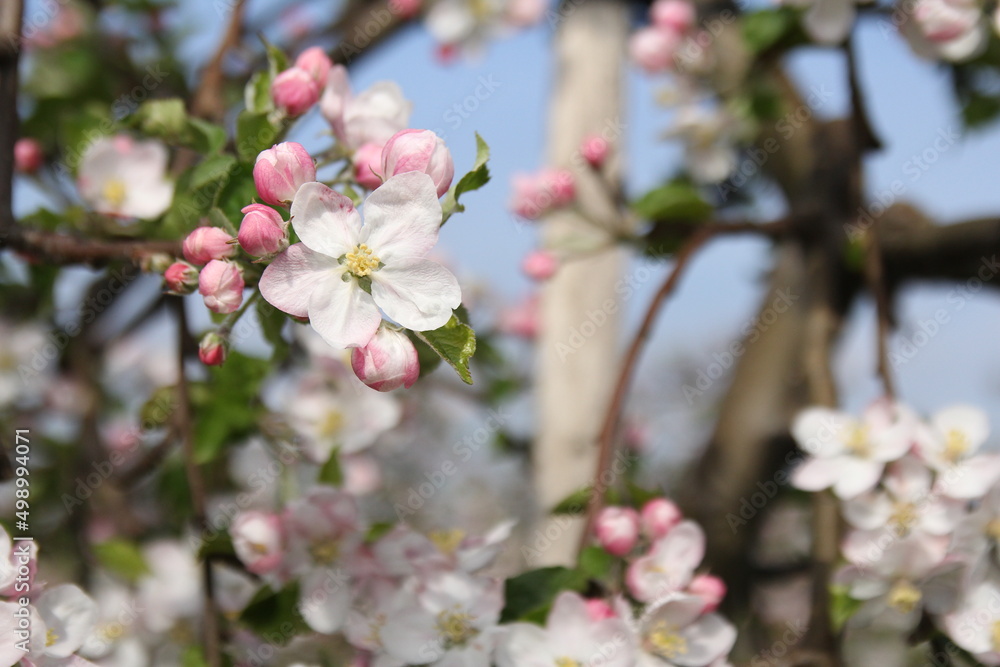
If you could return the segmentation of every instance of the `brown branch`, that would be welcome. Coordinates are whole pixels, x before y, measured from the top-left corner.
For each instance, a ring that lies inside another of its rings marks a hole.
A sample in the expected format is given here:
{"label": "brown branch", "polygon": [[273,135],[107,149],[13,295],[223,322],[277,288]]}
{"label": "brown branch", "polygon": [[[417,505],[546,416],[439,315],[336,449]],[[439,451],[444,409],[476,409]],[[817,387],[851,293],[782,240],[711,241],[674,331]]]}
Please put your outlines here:
{"label": "brown branch", "polygon": [[688,239],[676,254],[674,267],[649,304],[642,321],[628,348],[598,436],[598,461],[588,504],[585,525],[580,544],[581,551],[589,541],[595,519],[602,508],[608,485],[602,480],[612,461],[615,439],[625,398],[641,352],[663,305],[675,289],[684,271],[697,251],[711,239],[719,235],[745,233],[755,233],[773,236],[783,234],[790,228],[787,220],[779,220],[774,222],[762,224],[743,222],[708,225],[698,228]]}
{"label": "brown branch", "polygon": [[890,304],[885,282],[882,254],[879,244],[878,235],[873,229],[865,237],[866,246],[865,267],[865,273],[867,284],[876,304],[877,322],[877,373],[881,379],[886,396],[892,399],[896,396],[895,388],[890,368],[887,346],[891,328],[891,319]]}
{"label": "brown branch", "polygon": [[0,248],[14,223],[13,204],[14,145],[18,137],[19,127],[17,106],[18,84],[18,68],[21,46],[21,27],[23,11],[23,0],[5,0],[0,6],[0,120],[0,183]]}
{"label": "brown branch", "polygon": [[31,257],[36,257],[54,264],[78,264],[101,265],[116,261],[138,262],[154,254],[164,254],[176,257],[181,255],[181,245],[180,241],[140,240],[101,240],[24,228],[11,219],[10,224],[4,228],[7,233],[6,238],[0,238],[0,248],[7,247]]}
{"label": "brown branch", "polygon": [[[207,497],[206,488],[196,458],[190,395],[185,368],[186,353],[188,348],[188,327],[183,301],[178,299],[173,302],[178,326],[177,345],[178,378],[177,383],[177,403],[174,416],[181,437],[184,466],[194,513],[194,521],[201,535],[207,534],[209,527],[207,513]],[[210,667],[221,667],[221,652],[218,617],[215,599],[211,558],[206,557],[202,563],[203,607],[203,636],[206,658]]]}
{"label": "brown branch", "polygon": [[246,0],[237,0],[232,9],[232,13],[221,41],[213,56],[203,70],[199,85],[195,92],[190,112],[196,116],[217,121],[223,118],[226,110],[223,95],[223,86],[225,79],[223,64],[226,54],[241,43],[242,35],[242,27],[245,10]]}

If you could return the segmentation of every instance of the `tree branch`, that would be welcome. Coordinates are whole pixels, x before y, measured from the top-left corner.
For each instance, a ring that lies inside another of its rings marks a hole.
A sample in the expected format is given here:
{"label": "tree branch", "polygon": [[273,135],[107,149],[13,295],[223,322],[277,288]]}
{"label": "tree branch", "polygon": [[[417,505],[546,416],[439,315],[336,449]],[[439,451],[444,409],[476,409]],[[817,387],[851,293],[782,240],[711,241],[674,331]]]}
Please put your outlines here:
{"label": "tree branch", "polygon": [[0,6],[0,120],[0,202],[0,249],[14,223],[13,204],[14,145],[18,137],[19,130],[17,105],[18,85],[18,68],[21,46],[21,27],[23,11],[23,0],[5,0]]}

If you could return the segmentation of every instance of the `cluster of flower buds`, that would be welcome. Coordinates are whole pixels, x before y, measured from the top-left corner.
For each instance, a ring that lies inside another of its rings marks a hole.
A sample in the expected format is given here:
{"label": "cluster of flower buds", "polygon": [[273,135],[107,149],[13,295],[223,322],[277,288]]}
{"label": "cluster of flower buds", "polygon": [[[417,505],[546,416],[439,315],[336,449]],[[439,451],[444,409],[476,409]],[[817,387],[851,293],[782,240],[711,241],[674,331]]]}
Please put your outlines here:
{"label": "cluster of flower buds", "polygon": [[545,168],[533,174],[516,174],[512,180],[512,192],[509,207],[519,217],[529,220],[537,220],[549,212],[572,205],[576,197],[576,179],[572,172],[566,169]]}
{"label": "cluster of flower buds", "polygon": [[687,0],[656,0],[650,8],[649,15],[652,24],[639,30],[631,37],[629,48],[631,60],[648,73],[664,72],[673,68],[678,51],[695,24],[696,12],[693,4]]}
{"label": "cluster of flower buds", "polygon": [[333,63],[320,47],[310,47],[300,54],[292,67],[279,73],[272,82],[271,93],[275,106],[284,110],[289,116],[299,116],[310,110],[319,100],[322,92],[327,83],[328,76]]}

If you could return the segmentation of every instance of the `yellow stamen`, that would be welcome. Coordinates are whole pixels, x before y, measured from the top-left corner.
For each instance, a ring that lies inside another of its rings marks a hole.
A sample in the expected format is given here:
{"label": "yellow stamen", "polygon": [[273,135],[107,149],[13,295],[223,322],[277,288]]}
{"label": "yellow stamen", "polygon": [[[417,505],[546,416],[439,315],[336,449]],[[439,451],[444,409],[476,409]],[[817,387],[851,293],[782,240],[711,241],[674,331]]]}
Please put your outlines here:
{"label": "yellow stamen", "polygon": [[991,630],[992,648],[994,652],[1000,652],[1000,621],[994,621],[992,625]]}
{"label": "yellow stamen", "polygon": [[905,614],[912,613],[922,599],[922,592],[907,580],[899,580],[892,588],[889,592],[887,598],[888,604],[900,612]]}
{"label": "yellow stamen", "polygon": [[437,546],[439,550],[446,554],[453,554],[458,548],[465,536],[464,530],[456,529],[445,531],[432,531],[428,536],[431,541]]}
{"label": "yellow stamen", "polygon": [[647,638],[648,643],[655,654],[669,660],[687,654],[688,648],[686,639],[665,623],[661,621],[654,626]]}
{"label": "yellow stamen", "polygon": [[256,554],[263,555],[268,553],[268,549],[266,545],[259,543],[255,543],[251,542],[249,545],[250,549]]}
{"label": "yellow stamen", "polygon": [[359,278],[367,276],[378,268],[381,261],[366,244],[359,244],[355,249],[345,255],[345,265],[350,273]]}
{"label": "yellow stamen", "polygon": [[438,614],[437,621],[437,629],[444,640],[446,648],[464,645],[467,641],[477,635],[478,631],[472,624],[475,618],[465,612],[457,611],[443,611]]}
{"label": "yellow stamen", "polygon": [[126,187],[124,182],[118,179],[110,179],[104,185],[102,191],[102,197],[108,204],[114,208],[120,207],[123,203],[126,197]]}
{"label": "yellow stamen", "polygon": [[995,518],[989,522],[986,526],[985,531],[987,535],[995,540],[1000,541],[1000,518]]}
{"label": "yellow stamen", "polygon": [[870,454],[870,448],[868,428],[862,425],[849,427],[844,443],[845,447],[852,453],[856,455],[865,457]]}
{"label": "yellow stamen", "polygon": [[344,424],[344,418],[342,412],[335,410],[330,410],[324,416],[319,425],[318,431],[321,438],[331,438],[338,435]]}
{"label": "yellow stamen", "polygon": [[555,667],[581,667],[581,664],[577,661],[567,657],[560,657],[555,660]]}
{"label": "yellow stamen", "polygon": [[50,628],[47,630],[46,637],[46,641],[45,646],[50,647],[57,643],[60,638],[54,630]]}
{"label": "yellow stamen", "polygon": [[339,542],[333,539],[329,539],[324,541],[312,544],[309,550],[312,557],[317,563],[326,564],[330,564],[336,561],[339,555]]}
{"label": "yellow stamen", "polygon": [[952,429],[947,432],[944,450],[944,456],[950,463],[955,463],[962,459],[968,451],[970,447],[969,439],[964,433],[956,429]]}
{"label": "yellow stamen", "polygon": [[907,536],[918,519],[918,514],[916,506],[912,503],[906,502],[896,502],[889,519],[889,524],[896,529],[897,533],[901,536]]}

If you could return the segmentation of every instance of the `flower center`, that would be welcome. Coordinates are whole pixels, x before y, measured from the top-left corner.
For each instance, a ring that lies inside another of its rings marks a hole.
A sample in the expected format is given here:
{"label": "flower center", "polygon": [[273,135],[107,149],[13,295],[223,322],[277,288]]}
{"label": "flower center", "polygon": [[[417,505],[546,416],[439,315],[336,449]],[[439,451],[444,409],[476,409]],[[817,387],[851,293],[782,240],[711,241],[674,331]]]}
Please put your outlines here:
{"label": "flower center", "polygon": [[312,544],[309,549],[310,554],[317,563],[328,565],[336,561],[339,554],[339,542],[334,539],[329,539]]}
{"label": "flower center", "polygon": [[555,659],[555,667],[581,667],[580,663],[573,659],[566,657],[560,657]]}
{"label": "flower center", "polygon": [[478,634],[478,630],[472,625],[473,617],[467,613],[459,611],[443,611],[438,614],[437,621],[437,629],[445,643],[445,647],[449,649],[454,647],[463,645]]}
{"label": "flower center", "polygon": [[453,554],[461,543],[465,536],[464,530],[456,529],[445,531],[435,531],[430,533],[428,537],[440,551],[446,554]]}
{"label": "flower center", "polygon": [[992,647],[994,652],[1000,652],[1000,621],[994,621],[992,625],[991,630]]}
{"label": "flower center", "polygon": [[969,449],[969,441],[964,433],[956,429],[952,429],[947,432],[944,452],[944,456],[950,463],[955,463],[962,459]]}
{"label": "flower center", "polygon": [[987,535],[995,540],[1000,541],[1000,518],[995,518],[986,525],[985,532]]}
{"label": "flower center", "polygon": [[368,275],[379,268],[381,261],[366,244],[363,243],[356,246],[353,251],[347,253],[344,257],[344,263],[348,271],[356,277],[360,278]]}
{"label": "flower center", "polygon": [[46,648],[50,647],[57,643],[60,638],[58,634],[51,628],[47,630],[46,637],[46,642],[45,644]]}
{"label": "flower center", "polygon": [[686,639],[665,623],[661,621],[654,626],[647,639],[653,653],[669,660],[687,654],[688,648]]}
{"label": "flower center", "polygon": [[104,185],[102,191],[103,198],[113,207],[118,208],[123,204],[126,196],[126,187],[124,182],[118,179],[110,179]]}
{"label": "flower center", "polygon": [[856,426],[849,427],[844,443],[845,447],[852,453],[858,456],[867,457],[870,453],[870,447],[868,430],[867,426]]}
{"label": "flower center", "polygon": [[334,410],[329,410],[324,416],[320,423],[318,431],[321,438],[331,438],[337,435],[343,426],[344,420],[343,415],[340,411]]}
{"label": "flower center", "polygon": [[905,614],[912,613],[922,599],[922,595],[921,591],[909,582],[904,580],[899,580],[889,592],[887,600],[889,605],[898,611]]}
{"label": "flower center", "polygon": [[918,513],[916,507],[913,503],[905,502],[896,502],[888,522],[894,527],[900,536],[905,536],[909,534],[910,530],[917,521],[918,517]]}
{"label": "flower center", "polygon": [[250,548],[255,554],[264,555],[268,553],[268,549],[266,545],[260,543],[252,542],[248,544]]}

